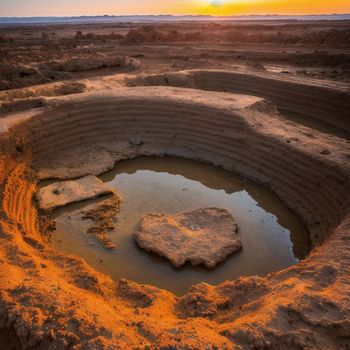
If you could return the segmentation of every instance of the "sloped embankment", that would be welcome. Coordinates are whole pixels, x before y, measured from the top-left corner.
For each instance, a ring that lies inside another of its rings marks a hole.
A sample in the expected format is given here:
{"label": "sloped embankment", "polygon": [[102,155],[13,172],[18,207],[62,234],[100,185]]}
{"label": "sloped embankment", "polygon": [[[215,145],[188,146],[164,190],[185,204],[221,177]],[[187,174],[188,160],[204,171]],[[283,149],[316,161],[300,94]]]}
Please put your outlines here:
{"label": "sloped embankment", "polygon": [[[1,160],[0,165],[1,187],[0,306],[2,331],[12,337],[0,337],[6,347],[12,342],[33,349],[65,348],[88,349],[164,347],[203,349],[203,344],[221,349],[258,347],[287,348],[345,348],[349,338],[349,319],[350,311],[348,277],[349,272],[350,226],[350,169],[349,146],[346,141],[285,122],[278,115],[270,104],[256,97],[165,87],[144,88],[140,87],[80,94],[56,101],[57,105],[19,122],[1,136]],[[206,285],[195,286],[180,299],[169,292],[123,280],[116,284],[108,277],[94,270],[79,258],[53,250],[42,233],[35,204],[32,199],[38,177],[70,177],[100,173],[113,166],[115,161],[139,155],[173,155],[210,162],[253,179],[268,186],[302,217],[310,230],[314,243],[325,240],[324,244],[316,247],[306,260],[297,265],[264,278],[246,277],[214,287]]]}
{"label": "sloped embankment", "polygon": [[306,120],[311,120],[314,124],[318,121],[325,128],[332,126],[337,134],[350,136],[350,93],[349,88],[340,86],[331,86],[325,82],[316,84],[310,81],[303,81],[292,77],[284,78],[279,77],[266,73],[239,72],[220,70],[189,70],[175,73],[146,75],[138,75],[135,77],[126,79],[127,86],[138,86],[142,85],[151,86],[172,86],[185,87],[205,90],[227,92],[259,96],[273,102],[281,113],[286,115],[290,114]]}

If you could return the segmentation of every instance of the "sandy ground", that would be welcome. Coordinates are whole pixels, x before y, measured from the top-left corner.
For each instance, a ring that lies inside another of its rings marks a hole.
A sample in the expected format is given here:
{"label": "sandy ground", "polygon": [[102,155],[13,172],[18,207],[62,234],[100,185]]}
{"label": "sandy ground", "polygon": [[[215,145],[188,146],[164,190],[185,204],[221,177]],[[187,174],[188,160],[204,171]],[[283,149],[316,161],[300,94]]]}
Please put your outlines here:
{"label": "sandy ground", "polygon": [[[350,132],[349,110],[349,22],[333,22],[258,24],[159,24],[152,28],[131,24],[104,26],[8,27],[0,29],[2,43],[0,145],[0,239],[0,349],[320,349],[348,349],[350,341],[350,290],[349,286],[350,218],[350,145],[347,139]],[[115,283],[107,276],[97,272],[80,258],[55,251],[49,243],[47,227],[33,199],[39,178],[73,178],[91,174],[96,175],[112,168],[116,161],[139,155],[172,155],[205,161],[250,178],[270,188],[298,214],[309,229],[314,248],[307,259],[285,270],[263,277],[244,277],[215,286],[202,284],[193,287],[181,299],[168,291],[124,280]],[[312,121],[313,129],[287,119],[288,114],[303,115],[303,121]]]}
{"label": "sandy ground", "polygon": [[157,23],[149,25],[131,23],[115,24],[82,25],[22,26],[0,27],[1,48],[0,54],[4,67],[8,65],[1,78],[3,88],[21,86],[75,77],[110,74],[122,69],[128,69],[128,61],[123,60],[123,56],[128,56],[140,62],[140,70],[147,72],[154,72],[200,68],[231,68],[238,64],[247,64],[252,67],[282,72],[286,75],[306,76],[349,81],[350,74],[349,37],[350,25],[349,21],[298,22],[294,21],[262,22],[248,22],[166,23]]}

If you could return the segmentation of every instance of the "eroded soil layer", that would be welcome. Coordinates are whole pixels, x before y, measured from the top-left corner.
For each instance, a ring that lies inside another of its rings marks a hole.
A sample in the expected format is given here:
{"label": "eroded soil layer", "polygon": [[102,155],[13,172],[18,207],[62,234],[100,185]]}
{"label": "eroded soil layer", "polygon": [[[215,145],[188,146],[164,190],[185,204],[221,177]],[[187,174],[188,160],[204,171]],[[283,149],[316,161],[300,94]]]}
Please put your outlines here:
{"label": "eroded soil layer", "polygon": [[278,77],[266,72],[254,72],[241,70],[229,71],[220,69],[202,70],[190,70],[173,73],[139,75],[135,77],[127,77],[126,85],[131,86],[138,85],[155,86],[159,85],[185,87],[213,91],[219,91],[253,95],[262,97],[274,103],[280,112],[286,119],[293,120],[301,124],[342,137],[350,138],[350,123],[349,119],[350,97],[349,89],[346,85],[336,84],[332,85],[326,82],[320,82],[316,84],[312,81],[298,79],[291,77]]}
{"label": "eroded soil layer", "polygon": [[[55,107],[26,115],[1,136],[0,188],[1,192],[0,301],[2,329],[14,330],[22,346],[41,349],[73,347],[77,349],[140,348],[185,348],[202,349],[203,345],[221,349],[244,348],[292,348],[345,349],[349,343],[349,255],[350,163],[348,142],[282,120],[271,105],[257,97],[162,87],[147,87],[85,93],[55,100]],[[265,277],[244,277],[215,286],[203,284],[195,286],[181,298],[167,291],[125,280],[116,283],[106,276],[95,271],[79,258],[55,251],[50,247],[40,229],[32,196],[36,189],[37,172],[54,177],[96,175],[112,167],[115,161],[134,157],[140,155],[172,155],[205,161],[239,173],[269,187],[302,217],[309,229],[314,243],[325,242],[315,248],[307,259],[296,265]]]}

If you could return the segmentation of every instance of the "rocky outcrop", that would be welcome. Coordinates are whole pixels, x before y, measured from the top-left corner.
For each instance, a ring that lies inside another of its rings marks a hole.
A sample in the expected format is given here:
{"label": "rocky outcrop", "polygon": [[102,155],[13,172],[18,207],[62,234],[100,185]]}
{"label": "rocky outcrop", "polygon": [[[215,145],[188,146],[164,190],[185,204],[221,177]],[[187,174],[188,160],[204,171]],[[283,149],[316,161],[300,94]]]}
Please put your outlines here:
{"label": "rocky outcrop", "polygon": [[240,250],[242,246],[241,241],[238,236],[238,228],[232,216],[227,210],[215,208],[201,208],[193,211],[181,213],[174,216],[163,214],[146,214],[141,221],[139,231],[134,234],[134,239],[140,247],[148,251],[153,252],[168,259],[175,267],[180,267],[188,261],[194,266],[202,264],[209,268],[212,268],[228,256]]}

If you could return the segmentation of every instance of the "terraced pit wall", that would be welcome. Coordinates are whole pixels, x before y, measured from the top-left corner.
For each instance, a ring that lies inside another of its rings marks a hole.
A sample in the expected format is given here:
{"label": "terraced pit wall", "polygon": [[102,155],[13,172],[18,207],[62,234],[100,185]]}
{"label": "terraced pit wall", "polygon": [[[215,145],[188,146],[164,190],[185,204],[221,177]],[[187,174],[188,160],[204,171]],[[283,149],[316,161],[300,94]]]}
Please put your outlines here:
{"label": "terraced pit wall", "polygon": [[[166,89],[165,95],[158,87],[147,93],[145,89],[139,88],[141,98],[128,93],[135,89],[125,89],[123,93],[79,98],[31,119],[14,131],[17,140],[22,139],[20,148],[31,154],[34,168],[46,167],[58,155],[63,154],[74,157],[75,152],[82,148],[94,145],[97,159],[99,152],[107,150],[119,159],[133,157],[140,155],[171,155],[204,161],[238,173],[270,188],[303,218],[309,229],[314,242],[322,241],[329,232],[338,225],[343,217],[349,212],[350,202],[348,194],[350,190],[349,174],[340,167],[338,160],[334,163],[332,151],[318,146],[317,137],[290,127],[284,129],[280,120],[273,116],[274,112],[273,107],[258,98],[237,111],[231,108],[230,98],[226,102],[218,97],[221,105],[215,106],[216,100],[211,100],[214,94],[202,92],[199,97],[189,91],[178,89]],[[309,143],[309,149],[305,149],[305,143]],[[14,177],[12,170],[7,176]],[[348,161],[347,157],[344,151],[344,160]],[[28,200],[27,209],[32,206]]]}
{"label": "terraced pit wall", "polygon": [[350,90],[344,86],[336,88],[328,86],[325,82],[324,86],[299,82],[292,78],[291,79],[285,78],[281,80],[262,74],[259,75],[228,71],[210,70],[192,70],[175,73],[148,75],[142,75],[125,80],[128,86],[138,86],[142,85],[153,86],[169,86],[193,88],[197,89],[245,94],[262,97],[274,103],[281,113],[286,112],[320,121],[326,125],[330,125],[346,133],[350,136]]}
{"label": "terraced pit wall", "polygon": [[[348,301],[350,202],[350,167],[349,146],[346,141],[286,122],[278,116],[273,106],[260,98],[165,87],[143,87],[82,94],[55,100],[56,105],[21,121],[0,136],[0,236],[1,240],[0,251],[0,348],[44,350],[56,348],[97,349],[102,350],[117,346],[124,349],[185,347],[202,349],[204,343],[222,350],[238,346],[243,349],[269,347],[281,349],[313,348],[318,349],[347,349],[349,335],[349,305]],[[35,191],[38,171],[48,167],[54,172],[65,174],[73,169],[76,175],[85,173],[84,163],[100,162],[93,172],[98,173],[113,166],[114,161],[139,155],[172,155],[205,161],[239,173],[268,186],[302,217],[310,230],[314,243],[329,237],[326,243],[315,248],[307,259],[285,270],[270,274],[264,278],[253,276],[225,282],[219,286],[197,285],[180,298],[167,291],[123,280],[115,283],[107,276],[97,272],[80,258],[54,250],[40,233],[33,195]]]}

